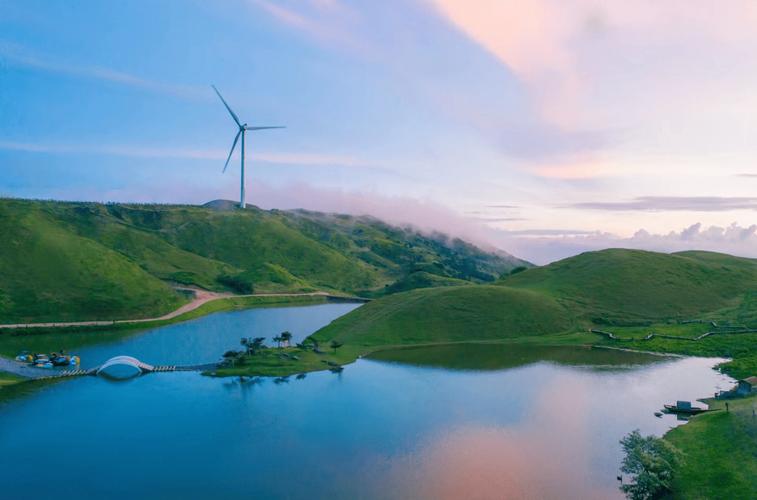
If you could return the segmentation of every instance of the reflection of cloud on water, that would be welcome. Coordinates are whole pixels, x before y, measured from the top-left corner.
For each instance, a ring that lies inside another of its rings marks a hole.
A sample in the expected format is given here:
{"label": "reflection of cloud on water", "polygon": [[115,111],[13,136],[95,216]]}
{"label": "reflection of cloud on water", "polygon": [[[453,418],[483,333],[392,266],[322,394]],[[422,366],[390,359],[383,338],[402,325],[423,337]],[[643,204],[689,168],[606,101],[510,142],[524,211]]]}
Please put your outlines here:
{"label": "reflection of cloud on water", "polygon": [[621,497],[614,485],[599,484],[591,478],[592,442],[585,404],[591,396],[590,389],[577,378],[568,376],[554,379],[548,387],[538,393],[531,409],[517,425],[505,427],[485,426],[464,426],[445,430],[432,436],[414,453],[400,457],[392,465],[393,482],[403,489],[398,496],[405,497],[443,499],[538,498],[560,498],[603,499]]}

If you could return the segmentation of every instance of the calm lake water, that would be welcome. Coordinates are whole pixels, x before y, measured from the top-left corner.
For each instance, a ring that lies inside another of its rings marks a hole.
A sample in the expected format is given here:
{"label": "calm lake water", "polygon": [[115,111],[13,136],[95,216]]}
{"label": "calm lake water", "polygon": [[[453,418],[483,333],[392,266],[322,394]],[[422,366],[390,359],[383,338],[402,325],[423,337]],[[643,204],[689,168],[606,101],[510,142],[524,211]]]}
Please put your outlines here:
{"label": "calm lake water", "polygon": [[[448,348],[412,353],[383,354],[381,359],[363,359],[347,367],[342,374],[315,373],[279,384],[268,378],[259,383],[205,377],[187,372],[154,374],[118,383],[90,376],[58,383],[0,405],[0,498],[48,498],[380,498],[619,498],[616,477],[621,457],[618,439],[635,428],[660,435],[677,423],[674,417],[655,418],[652,414],[666,402],[707,396],[729,385],[727,378],[710,369],[719,360],[696,358],[674,359],[567,348],[516,348],[512,346],[466,347],[463,362],[455,361]],[[239,336],[272,335],[288,329],[301,338],[352,308],[350,303],[317,306],[252,310],[212,315],[189,323],[170,326],[81,351],[94,364],[116,354],[131,354],[149,362],[165,364],[199,363],[216,360],[220,352],[237,346]]]}

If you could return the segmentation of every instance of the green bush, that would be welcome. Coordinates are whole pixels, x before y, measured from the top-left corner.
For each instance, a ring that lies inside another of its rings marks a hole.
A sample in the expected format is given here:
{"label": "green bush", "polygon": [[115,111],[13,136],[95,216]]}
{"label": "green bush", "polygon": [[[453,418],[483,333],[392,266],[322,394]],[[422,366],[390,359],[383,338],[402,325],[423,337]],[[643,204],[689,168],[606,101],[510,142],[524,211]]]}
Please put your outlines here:
{"label": "green bush", "polygon": [[681,452],[665,440],[652,436],[642,436],[638,430],[634,430],[620,441],[625,453],[621,469],[622,473],[633,475],[633,481],[620,487],[627,497],[633,500],[646,500],[659,498],[670,492],[675,471],[681,465]]}

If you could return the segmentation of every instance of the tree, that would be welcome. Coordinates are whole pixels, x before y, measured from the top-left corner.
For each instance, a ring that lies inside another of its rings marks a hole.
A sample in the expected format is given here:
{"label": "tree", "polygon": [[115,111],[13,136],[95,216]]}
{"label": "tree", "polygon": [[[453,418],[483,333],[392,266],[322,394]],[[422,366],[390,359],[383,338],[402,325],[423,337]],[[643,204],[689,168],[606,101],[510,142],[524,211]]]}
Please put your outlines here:
{"label": "tree", "polygon": [[244,348],[245,346],[245,351],[248,355],[250,353],[251,339],[249,338],[244,337],[240,339],[240,343]]}
{"label": "tree", "polygon": [[251,348],[252,354],[257,354],[258,352],[259,351],[265,347],[264,343],[265,341],[265,337],[257,337],[253,339],[252,338],[252,343]]}
{"label": "tree", "polygon": [[277,347],[281,348],[281,343],[283,340],[281,336],[275,336],[277,337],[273,337],[272,340],[277,343]]}
{"label": "tree", "polygon": [[681,452],[665,440],[652,436],[642,436],[638,429],[623,438],[620,442],[625,453],[621,469],[623,473],[633,475],[632,483],[622,485],[621,489],[631,500],[648,500],[658,498],[670,491],[675,471],[682,463]]}
{"label": "tree", "polygon": [[292,333],[288,331],[285,331],[280,334],[281,341],[284,343],[288,346],[290,341],[292,338]]}
{"label": "tree", "polygon": [[330,346],[333,350],[334,353],[336,353],[336,350],[344,345],[342,343],[335,340],[332,340],[330,344]]}
{"label": "tree", "polygon": [[264,346],[265,337],[256,337],[254,338],[251,337],[247,338],[240,338],[240,344],[245,347],[245,353],[248,355],[254,355],[258,353]]}

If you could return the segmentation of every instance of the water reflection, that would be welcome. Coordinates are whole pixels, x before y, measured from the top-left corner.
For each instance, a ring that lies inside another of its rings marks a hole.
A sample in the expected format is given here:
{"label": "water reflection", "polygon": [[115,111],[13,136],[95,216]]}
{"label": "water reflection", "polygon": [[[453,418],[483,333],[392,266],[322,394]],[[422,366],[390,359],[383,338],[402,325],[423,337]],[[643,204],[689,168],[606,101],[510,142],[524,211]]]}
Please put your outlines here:
{"label": "water reflection", "polygon": [[189,365],[216,362],[225,351],[241,349],[240,338],[266,336],[269,343],[273,337],[286,330],[293,333],[293,342],[298,342],[333,320],[362,305],[357,303],[330,303],[317,305],[271,308],[255,308],[246,310],[218,313],[191,321],[150,330],[125,337],[117,335],[110,341],[78,349],[70,347],[81,355],[83,369],[93,367],[114,356],[126,354],[156,365]]}
{"label": "water reflection", "polygon": [[[441,368],[450,358],[448,350],[413,355],[414,363],[363,359],[347,367],[343,375],[321,372],[278,380],[255,377],[213,378],[187,372],[153,374],[117,384],[93,376],[53,384],[0,406],[0,455],[11,458],[0,467],[1,497],[19,498],[45,484],[75,484],[78,498],[132,499],[148,493],[158,498],[377,498],[618,498],[616,477],[621,458],[619,439],[634,428],[659,435],[678,423],[672,414],[657,418],[652,414],[667,402],[711,395],[728,378],[710,369],[721,360],[690,358],[639,358],[633,355],[579,350],[520,351],[508,345],[509,356],[487,347],[488,354],[477,360],[474,348],[465,350],[465,359],[451,368]],[[611,369],[592,369],[592,360]],[[313,331],[324,324],[315,321],[307,327]]]}
{"label": "water reflection", "polygon": [[546,361],[569,366],[581,366],[596,370],[605,369],[614,370],[669,361],[669,357],[610,349],[601,349],[588,346],[548,346],[507,343],[476,343],[472,344],[450,344],[390,349],[373,353],[368,358],[417,366],[422,366],[461,370],[500,370]]}

